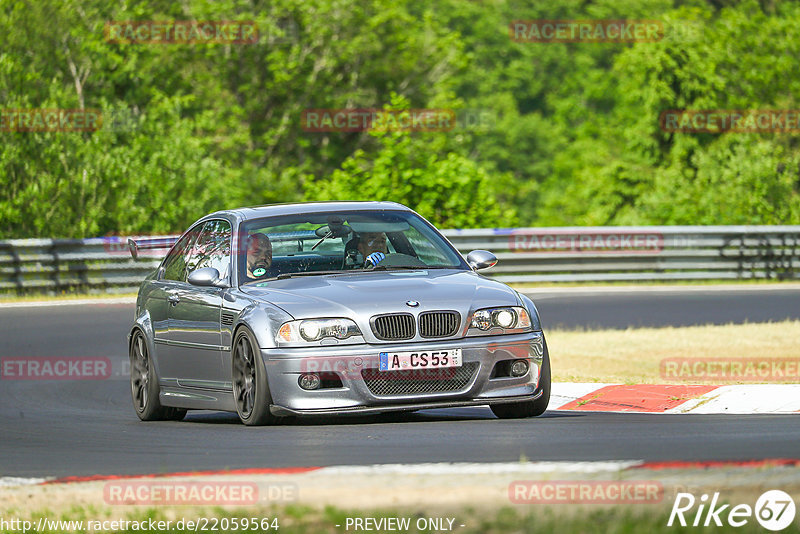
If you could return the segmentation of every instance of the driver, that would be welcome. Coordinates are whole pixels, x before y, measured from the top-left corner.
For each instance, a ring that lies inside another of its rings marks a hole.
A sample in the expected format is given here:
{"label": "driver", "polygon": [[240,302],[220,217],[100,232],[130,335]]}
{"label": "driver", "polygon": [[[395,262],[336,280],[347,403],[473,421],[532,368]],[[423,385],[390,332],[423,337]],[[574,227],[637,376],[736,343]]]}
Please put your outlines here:
{"label": "driver", "polygon": [[387,237],[384,232],[364,232],[359,234],[357,246],[358,251],[364,259],[364,267],[371,265],[374,266],[381,262],[388,254]]}
{"label": "driver", "polygon": [[267,271],[272,263],[272,246],[270,240],[265,234],[259,233],[255,233],[250,235],[248,239],[247,258],[247,276],[251,279],[259,279],[266,275]]}

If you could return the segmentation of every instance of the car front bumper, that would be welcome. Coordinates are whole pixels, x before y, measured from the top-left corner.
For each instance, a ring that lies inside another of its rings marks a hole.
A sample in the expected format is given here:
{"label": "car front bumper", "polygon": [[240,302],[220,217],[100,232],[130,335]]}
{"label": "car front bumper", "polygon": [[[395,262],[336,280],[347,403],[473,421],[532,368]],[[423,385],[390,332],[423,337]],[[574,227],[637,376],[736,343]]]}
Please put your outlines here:
{"label": "car front bumper", "polygon": [[[473,337],[425,342],[266,349],[261,351],[267,373],[272,401],[271,412],[277,415],[297,415],[366,413],[516,402],[534,399],[542,393],[536,391],[546,348],[542,331],[523,334]],[[387,394],[375,386],[374,377],[387,375],[368,371],[366,378],[362,370],[377,369],[379,352],[407,352],[458,349],[462,351],[462,369],[452,368],[425,371],[420,379],[413,372],[394,376],[391,393]],[[298,381],[300,376],[311,372],[336,373],[342,386],[308,390],[301,389]],[[498,362],[519,360],[524,359],[529,362],[529,371],[521,377],[495,376]]]}

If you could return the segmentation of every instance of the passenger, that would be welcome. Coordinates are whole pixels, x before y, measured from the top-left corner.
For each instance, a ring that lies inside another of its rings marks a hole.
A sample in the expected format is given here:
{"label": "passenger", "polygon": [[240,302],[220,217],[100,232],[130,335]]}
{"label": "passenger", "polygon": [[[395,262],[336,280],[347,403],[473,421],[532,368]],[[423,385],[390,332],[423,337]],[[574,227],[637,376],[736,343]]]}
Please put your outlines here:
{"label": "passenger", "polygon": [[255,233],[250,235],[248,239],[247,258],[247,276],[251,279],[258,279],[265,276],[272,263],[272,246],[270,240],[265,234],[259,233]]}

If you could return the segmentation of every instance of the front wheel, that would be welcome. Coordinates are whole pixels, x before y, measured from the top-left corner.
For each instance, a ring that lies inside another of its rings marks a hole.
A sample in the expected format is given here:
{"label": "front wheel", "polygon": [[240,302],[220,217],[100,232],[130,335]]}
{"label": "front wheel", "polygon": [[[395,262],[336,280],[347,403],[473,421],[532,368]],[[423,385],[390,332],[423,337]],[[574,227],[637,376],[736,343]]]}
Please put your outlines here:
{"label": "front wheel", "polygon": [[158,380],[153,363],[150,357],[144,337],[140,330],[136,330],[132,337],[130,348],[131,379],[130,377],[133,404],[138,417],[143,421],[174,420],[182,420],[186,414],[186,410],[177,408],[165,407],[160,404]]}
{"label": "front wheel", "polygon": [[258,345],[253,334],[246,328],[242,328],[237,331],[232,348],[232,380],[234,397],[238,414],[243,424],[250,426],[258,426],[277,423],[280,419],[269,412],[271,400],[265,368],[260,354],[257,350]]}
{"label": "front wheel", "polygon": [[549,403],[551,383],[549,354],[545,340],[544,345],[544,353],[541,374],[538,387],[535,394],[542,393],[538,398],[534,400],[508,404],[503,404],[491,405],[491,410],[498,418],[505,419],[511,419],[533,417],[541,415],[545,412]]}

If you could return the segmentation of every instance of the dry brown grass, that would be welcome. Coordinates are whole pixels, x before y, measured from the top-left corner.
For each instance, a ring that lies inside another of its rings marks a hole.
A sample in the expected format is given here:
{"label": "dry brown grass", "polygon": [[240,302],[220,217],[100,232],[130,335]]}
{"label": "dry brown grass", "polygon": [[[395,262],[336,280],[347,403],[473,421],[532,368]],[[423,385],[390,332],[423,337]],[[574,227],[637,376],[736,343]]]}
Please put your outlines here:
{"label": "dry brown grass", "polygon": [[[660,375],[660,361],[667,358],[724,358],[757,360],[790,358],[800,361],[800,321],[734,325],[629,329],[624,330],[574,331],[555,330],[546,332],[552,367],[553,380],[559,382],[658,383],[670,382]],[[726,383],[723,379],[713,382]]]}

